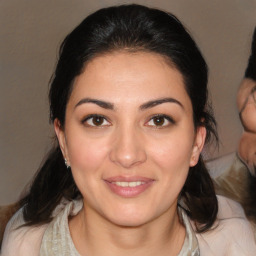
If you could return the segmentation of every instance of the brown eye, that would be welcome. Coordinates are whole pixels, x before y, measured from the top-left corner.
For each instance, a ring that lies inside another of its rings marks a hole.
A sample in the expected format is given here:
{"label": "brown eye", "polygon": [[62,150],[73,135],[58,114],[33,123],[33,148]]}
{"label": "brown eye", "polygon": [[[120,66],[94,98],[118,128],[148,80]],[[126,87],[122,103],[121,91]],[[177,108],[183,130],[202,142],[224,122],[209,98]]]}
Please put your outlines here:
{"label": "brown eye", "polygon": [[168,126],[171,124],[175,124],[174,120],[170,117],[165,115],[158,115],[154,116],[148,121],[146,125],[149,126],[160,128]]}
{"label": "brown eye", "polygon": [[152,120],[154,124],[154,125],[158,126],[162,126],[165,122],[166,121],[164,117],[160,116],[158,117],[154,117]]}
{"label": "brown eye", "polygon": [[88,126],[96,127],[109,126],[110,124],[106,119],[104,116],[96,115],[92,115],[88,117],[82,122],[84,123]]}
{"label": "brown eye", "polygon": [[100,116],[95,116],[97,117],[93,117],[92,120],[93,125],[98,126],[102,125],[104,121],[104,118]]}

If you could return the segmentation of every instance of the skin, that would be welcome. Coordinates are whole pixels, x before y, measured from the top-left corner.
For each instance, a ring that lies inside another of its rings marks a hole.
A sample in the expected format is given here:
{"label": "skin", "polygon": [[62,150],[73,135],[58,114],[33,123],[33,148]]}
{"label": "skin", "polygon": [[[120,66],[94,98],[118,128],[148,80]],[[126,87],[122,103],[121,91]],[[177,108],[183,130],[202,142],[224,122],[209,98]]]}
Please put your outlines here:
{"label": "skin", "polygon": [[251,90],[256,86],[256,81],[246,78],[244,78],[239,88],[237,96],[237,104],[238,108],[241,118],[242,124],[244,128],[245,131],[248,132],[256,133],[256,107],[255,103],[251,94]]}
{"label": "skin", "polygon": [[[67,106],[65,128],[61,127],[58,120],[55,120],[55,130],[64,156],[70,165],[76,183],[84,199],[84,207],[79,213],[69,221],[70,232],[75,245],[81,255],[137,255],[175,255],[181,250],[185,237],[185,229],[179,219],[177,212],[177,200],[188,174],[189,167],[196,164],[204,144],[206,132],[204,127],[194,128],[191,100],[186,92],[181,73],[166,62],[164,58],[156,54],[140,52],[136,53],[120,52],[116,52],[102,56],[97,57],[87,64],[84,72],[75,79],[73,90]],[[146,178],[151,181],[147,188],[134,196],[123,196],[112,191],[106,181],[114,177],[121,180]],[[107,105],[97,103],[94,99],[111,103]],[[105,116],[101,118],[90,118],[91,114]]]}
{"label": "skin", "polygon": [[238,153],[242,161],[247,165],[249,170],[251,174],[255,176],[256,160],[256,106],[251,93],[252,89],[256,86],[256,81],[246,78],[244,78],[239,88],[237,96],[237,106],[240,114],[241,122],[243,126],[244,130],[242,134],[239,142]]}

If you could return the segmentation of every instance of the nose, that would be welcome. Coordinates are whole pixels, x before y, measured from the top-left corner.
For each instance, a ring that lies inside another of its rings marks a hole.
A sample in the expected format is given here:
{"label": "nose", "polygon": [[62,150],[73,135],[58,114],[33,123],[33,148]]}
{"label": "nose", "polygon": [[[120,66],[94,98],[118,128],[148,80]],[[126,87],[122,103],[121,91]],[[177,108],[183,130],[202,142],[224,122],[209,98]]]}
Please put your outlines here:
{"label": "nose", "polygon": [[142,163],[146,161],[147,157],[144,144],[143,139],[141,135],[135,128],[127,128],[125,129],[121,129],[115,133],[115,137],[113,143],[110,154],[110,160],[115,163],[125,168],[131,168]]}

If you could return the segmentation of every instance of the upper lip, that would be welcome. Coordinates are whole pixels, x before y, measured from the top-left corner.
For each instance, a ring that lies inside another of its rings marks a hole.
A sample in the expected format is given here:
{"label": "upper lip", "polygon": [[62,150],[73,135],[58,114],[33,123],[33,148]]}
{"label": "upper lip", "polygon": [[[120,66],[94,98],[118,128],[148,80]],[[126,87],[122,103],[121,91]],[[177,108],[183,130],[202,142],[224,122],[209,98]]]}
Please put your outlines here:
{"label": "upper lip", "polygon": [[154,181],[154,179],[140,176],[129,176],[131,177],[123,176],[113,176],[115,177],[111,177],[104,179],[104,180],[111,183],[112,182],[130,182],[141,181],[146,183]]}

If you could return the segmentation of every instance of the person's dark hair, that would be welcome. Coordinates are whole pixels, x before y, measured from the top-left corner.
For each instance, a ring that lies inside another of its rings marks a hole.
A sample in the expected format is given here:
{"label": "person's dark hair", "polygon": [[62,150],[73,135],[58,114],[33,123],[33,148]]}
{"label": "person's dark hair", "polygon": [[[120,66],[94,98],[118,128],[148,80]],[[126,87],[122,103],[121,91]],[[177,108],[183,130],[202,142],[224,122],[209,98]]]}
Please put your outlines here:
{"label": "person's dark hair", "polygon": [[251,50],[251,54],[249,58],[247,67],[245,73],[245,78],[248,78],[256,81],[256,28],[255,26],[254,32],[252,38]]}
{"label": "person's dark hair", "polygon": [[[204,59],[194,41],[177,18],[173,15],[159,10],[137,5],[123,5],[101,9],[90,15],[67,36],[61,46],[59,58],[55,72],[52,78],[49,95],[50,103],[50,118],[52,122],[56,119],[60,120],[61,127],[65,127],[65,116],[66,106],[71,93],[74,79],[83,72],[88,62],[97,56],[117,51],[136,52],[140,51],[156,53],[164,57],[170,65],[180,71],[183,76],[186,90],[192,102],[195,129],[200,126],[206,126],[208,142],[213,134],[217,139],[216,124],[208,103],[208,93],[207,89],[208,69]],[[56,147],[54,147],[37,173],[28,193],[19,203],[23,208],[24,218],[28,225],[35,225],[49,222],[53,211],[63,198],[71,200],[82,196],[76,187],[71,172],[66,168],[60,148],[56,142]],[[180,195],[186,207],[187,212],[191,219],[195,221],[198,232],[206,231],[212,226],[216,218],[218,209],[217,200],[212,182],[201,156],[198,164],[190,169],[188,177]]]}

